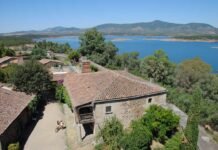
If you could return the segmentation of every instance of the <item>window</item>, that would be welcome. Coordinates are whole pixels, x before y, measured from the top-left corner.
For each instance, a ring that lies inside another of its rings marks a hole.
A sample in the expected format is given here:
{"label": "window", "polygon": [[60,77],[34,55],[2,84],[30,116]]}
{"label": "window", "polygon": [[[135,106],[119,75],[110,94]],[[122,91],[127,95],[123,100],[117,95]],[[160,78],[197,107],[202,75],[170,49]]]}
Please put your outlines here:
{"label": "window", "polygon": [[152,102],[152,98],[149,98],[148,101],[148,103],[151,103]]}
{"label": "window", "polygon": [[111,108],[111,106],[106,106],[106,110],[105,110],[107,114],[110,113],[112,113]]}

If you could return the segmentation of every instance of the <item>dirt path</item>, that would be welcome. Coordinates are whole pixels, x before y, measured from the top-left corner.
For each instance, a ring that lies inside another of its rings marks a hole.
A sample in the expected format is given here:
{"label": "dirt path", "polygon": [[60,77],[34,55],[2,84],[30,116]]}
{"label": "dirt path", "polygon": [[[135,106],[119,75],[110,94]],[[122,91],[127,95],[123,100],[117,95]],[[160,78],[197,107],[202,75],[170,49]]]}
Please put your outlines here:
{"label": "dirt path", "polygon": [[62,111],[61,105],[57,103],[50,103],[45,106],[44,114],[42,118],[37,123],[33,131],[29,137],[24,147],[24,150],[65,150],[67,149],[65,133],[65,130],[61,130],[57,133],[55,133],[56,124],[57,120],[64,120],[64,115]]}

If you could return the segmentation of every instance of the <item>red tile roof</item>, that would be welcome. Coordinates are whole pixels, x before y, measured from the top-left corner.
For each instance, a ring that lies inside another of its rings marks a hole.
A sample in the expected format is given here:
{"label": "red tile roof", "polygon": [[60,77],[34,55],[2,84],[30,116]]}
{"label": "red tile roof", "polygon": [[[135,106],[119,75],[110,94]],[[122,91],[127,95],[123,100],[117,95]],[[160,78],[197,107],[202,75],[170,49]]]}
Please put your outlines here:
{"label": "red tile roof", "polygon": [[64,84],[67,89],[72,101],[73,106],[75,107],[95,101],[102,101],[123,99],[133,97],[137,97],[144,96],[152,94],[161,93],[166,91],[165,89],[155,84],[151,83],[124,71],[104,71],[100,72],[93,73],[75,74],[67,74],[64,80]]}
{"label": "red tile roof", "polygon": [[6,88],[4,87],[0,87],[0,134],[2,134],[8,127],[19,115],[26,107],[28,104],[33,98],[33,96],[27,95],[25,93],[21,92],[14,91]]}

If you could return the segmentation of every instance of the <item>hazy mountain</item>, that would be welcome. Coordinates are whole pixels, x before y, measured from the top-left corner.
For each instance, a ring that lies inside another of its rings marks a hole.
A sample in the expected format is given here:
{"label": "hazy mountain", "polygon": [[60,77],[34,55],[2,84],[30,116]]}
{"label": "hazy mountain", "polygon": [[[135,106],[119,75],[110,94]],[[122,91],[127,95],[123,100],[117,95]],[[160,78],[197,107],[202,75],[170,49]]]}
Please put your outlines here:
{"label": "hazy mountain", "polygon": [[[149,22],[136,23],[128,24],[104,24],[96,26],[97,29],[105,34],[124,35],[164,35],[168,36],[183,35],[197,35],[218,34],[218,28],[216,28],[208,24],[200,23],[179,24],[160,21],[156,20],[157,21]],[[87,29],[83,29],[72,27],[65,27],[57,26],[59,27],[48,28],[44,30],[38,31],[34,30],[28,31],[22,31],[4,34],[5,35],[23,35],[27,34],[48,35],[77,35],[82,33]]]}

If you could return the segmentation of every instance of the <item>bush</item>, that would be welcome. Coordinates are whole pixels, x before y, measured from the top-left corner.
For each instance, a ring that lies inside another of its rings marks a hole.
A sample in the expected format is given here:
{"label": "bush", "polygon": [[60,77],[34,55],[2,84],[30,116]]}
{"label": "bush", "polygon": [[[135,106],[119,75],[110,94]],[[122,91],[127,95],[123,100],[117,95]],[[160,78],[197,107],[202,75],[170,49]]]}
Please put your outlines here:
{"label": "bush", "polygon": [[70,53],[68,56],[69,59],[72,60],[74,61],[72,62],[78,62],[80,57],[79,53],[76,51],[74,50],[71,52]]}
{"label": "bush", "polygon": [[125,134],[121,141],[121,147],[126,150],[145,150],[149,149],[152,139],[152,135],[148,128],[144,126],[138,121],[137,121],[133,123],[132,127],[132,131],[129,133]]}
{"label": "bush", "polygon": [[40,99],[40,96],[35,96],[33,99],[28,105],[29,110],[33,113],[36,112]]}
{"label": "bush", "polygon": [[91,67],[91,71],[96,72],[98,71],[98,68],[96,66],[92,65],[89,67]]}
{"label": "bush", "polygon": [[103,126],[100,130],[97,136],[98,141],[101,137],[103,140],[105,145],[106,144],[109,148],[110,149],[120,149],[120,141],[123,135],[123,126],[119,120],[114,116],[106,120],[105,121]]}
{"label": "bush", "polygon": [[8,145],[8,150],[19,150],[20,149],[19,142],[15,143],[13,143]]}
{"label": "bush", "polygon": [[179,124],[179,117],[172,112],[171,110],[165,109],[160,106],[152,105],[146,112],[146,114],[141,118],[140,122],[150,130],[152,134],[154,139],[159,141],[159,142],[163,143],[176,132],[177,128]]}
{"label": "bush", "polygon": [[179,150],[181,145],[182,139],[182,133],[181,132],[177,132],[171,139],[167,140],[165,146],[165,150]]}
{"label": "bush", "polygon": [[55,97],[58,101],[62,103],[66,103],[71,109],[72,107],[72,106],[70,98],[66,89],[63,85],[59,85],[59,83],[56,87]]}

